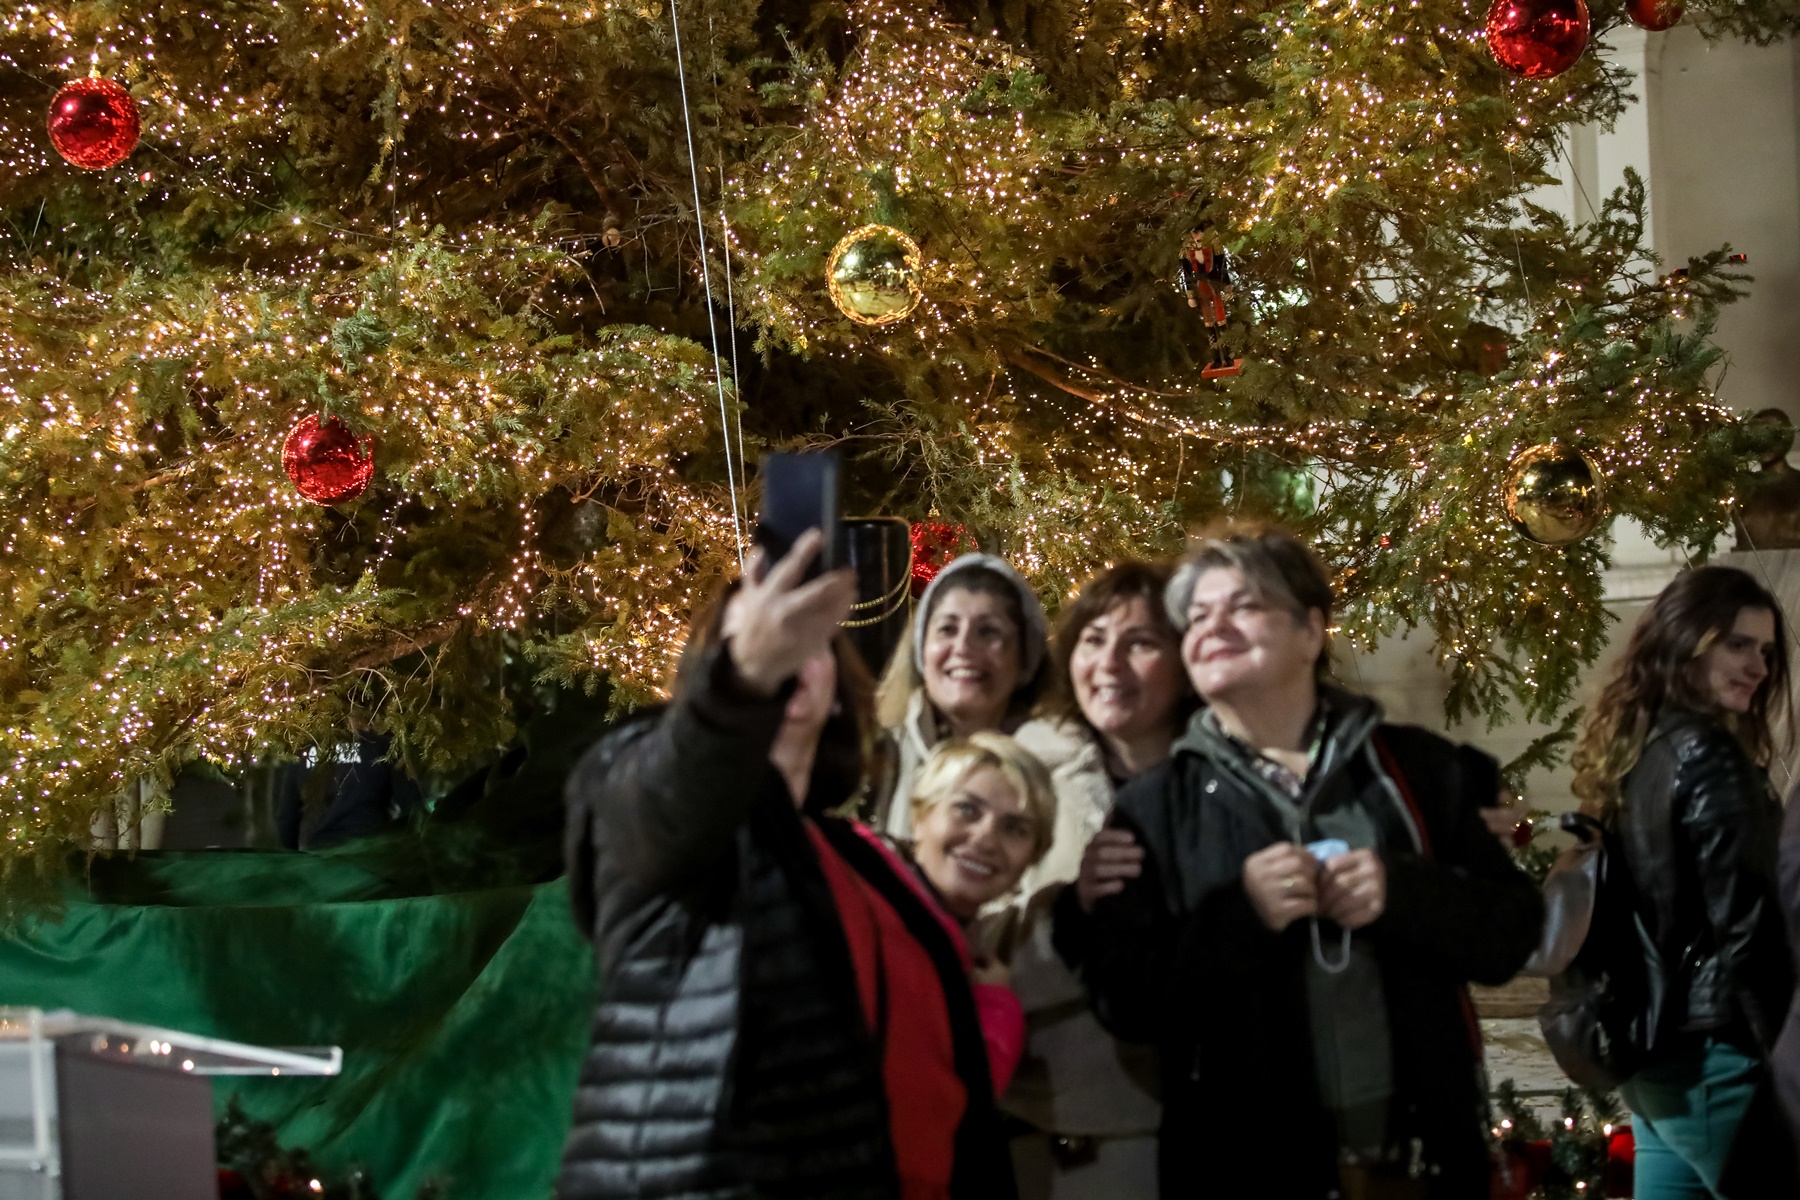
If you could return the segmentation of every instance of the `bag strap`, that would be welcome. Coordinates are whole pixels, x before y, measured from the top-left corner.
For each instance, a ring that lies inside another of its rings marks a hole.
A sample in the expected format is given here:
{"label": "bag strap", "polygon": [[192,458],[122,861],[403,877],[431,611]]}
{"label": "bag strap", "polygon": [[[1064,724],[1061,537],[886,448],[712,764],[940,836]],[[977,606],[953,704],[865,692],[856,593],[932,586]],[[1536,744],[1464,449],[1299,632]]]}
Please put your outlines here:
{"label": "bag strap", "polygon": [[1386,739],[1379,729],[1371,733],[1371,742],[1383,767],[1404,805],[1418,834],[1422,856],[1428,861],[1436,861],[1429,829],[1415,799],[1411,786]]}
{"label": "bag strap", "polygon": [[[1415,798],[1410,782],[1381,731],[1377,729],[1371,735],[1371,742],[1384,769],[1405,806],[1418,833],[1421,855],[1427,862],[1436,862],[1429,829]],[[1467,986],[1458,982],[1454,987],[1470,1049],[1478,1071],[1485,1073],[1485,1058],[1484,1043],[1477,1013]]]}

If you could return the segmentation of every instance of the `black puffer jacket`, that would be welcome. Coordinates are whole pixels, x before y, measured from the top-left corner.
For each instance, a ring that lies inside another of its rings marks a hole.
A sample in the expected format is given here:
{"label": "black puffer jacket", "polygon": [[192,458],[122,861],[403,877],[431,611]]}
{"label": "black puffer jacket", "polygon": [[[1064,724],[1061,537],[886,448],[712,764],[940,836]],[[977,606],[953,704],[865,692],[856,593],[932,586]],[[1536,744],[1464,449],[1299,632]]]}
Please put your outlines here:
{"label": "black puffer jacket", "polygon": [[[584,758],[569,782],[569,863],[576,918],[595,943],[601,990],[558,1187],[560,1199],[789,1197],[804,1200],[873,1200],[899,1196],[878,1048],[866,1025],[846,940],[815,851],[784,782],[767,760],[786,698],[760,699],[743,691],[724,652],[715,650],[676,703],[609,735]],[[939,968],[951,1022],[955,1064],[968,1092],[951,1191],[956,1200],[1010,1200],[1015,1191],[987,1068],[986,1049],[962,961],[937,917],[848,824],[822,815],[852,796],[861,771],[853,735],[834,718],[823,736],[806,808],[845,860],[883,894]]]}
{"label": "black puffer jacket", "polygon": [[1649,963],[1650,1051],[1654,1062],[1657,1045],[1679,1044],[1682,1031],[1725,1035],[1753,1053],[1767,1055],[1780,1031],[1795,986],[1778,893],[1776,859],[1782,812],[1763,771],[1752,763],[1735,736],[1714,717],[1672,708],[1659,716],[1636,764],[1622,782],[1618,829],[1639,901],[1639,914],[1656,953]]}
{"label": "black puffer jacket", "polygon": [[[1298,920],[1278,935],[1261,923],[1240,881],[1245,857],[1290,836],[1238,762],[1194,749],[1191,734],[1167,763],[1133,780],[1120,793],[1111,823],[1131,831],[1147,851],[1143,874],[1084,920],[1071,888],[1056,911],[1057,948],[1082,972],[1103,1023],[1122,1039],[1155,1042],[1161,1050],[1164,1104],[1159,1170],[1163,1200],[1257,1196],[1322,1200],[1338,1193],[1337,1133],[1316,1085],[1305,974],[1312,949],[1310,922]],[[1542,918],[1541,896],[1488,832],[1477,810],[1494,802],[1499,779],[1492,760],[1419,729],[1381,725],[1368,719],[1343,725],[1307,784],[1307,796],[1346,787],[1387,825],[1406,831],[1380,849],[1389,880],[1385,912],[1362,935],[1373,945],[1387,1008],[1393,1074],[1387,1139],[1427,1181],[1432,1197],[1483,1200],[1488,1191],[1486,1086],[1479,1031],[1464,983],[1502,983],[1519,969],[1535,944]],[[1320,922],[1335,952],[1337,927]]]}

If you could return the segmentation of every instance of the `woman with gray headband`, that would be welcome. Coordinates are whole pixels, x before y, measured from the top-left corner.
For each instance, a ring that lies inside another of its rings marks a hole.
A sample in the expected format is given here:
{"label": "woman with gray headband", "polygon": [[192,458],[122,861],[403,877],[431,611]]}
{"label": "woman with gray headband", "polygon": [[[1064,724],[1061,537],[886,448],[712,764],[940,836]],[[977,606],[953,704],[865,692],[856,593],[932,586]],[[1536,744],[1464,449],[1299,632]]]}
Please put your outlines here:
{"label": "woman with gray headband", "polygon": [[1199,542],[1170,584],[1165,606],[1182,636],[1182,663],[1206,707],[1193,717],[1168,758],[1121,788],[1109,825],[1131,835],[1142,855],[1121,862],[1117,846],[1099,842],[1055,907],[1054,942],[1081,973],[1101,1021],[1119,1038],[1158,1044],[1164,1109],[1158,1162],[1161,1196],[1399,1197],[1467,1200],[1488,1195],[1487,1122],[1480,1039],[1464,984],[1505,982],[1521,967],[1539,937],[1541,897],[1482,824],[1479,806],[1493,803],[1500,783],[1494,761],[1423,730],[1385,724],[1376,704],[1327,683],[1332,583],[1312,551],[1285,532],[1232,528]]}
{"label": "woman with gray headband", "polygon": [[877,762],[870,781],[875,810],[871,824],[901,839],[911,833],[911,806],[892,797],[910,797],[916,772],[942,738],[990,730],[1011,733],[1024,721],[1038,698],[1046,672],[1047,623],[1037,595],[1009,563],[989,554],[968,554],[953,560],[933,579],[918,602],[908,634],[897,647],[877,692],[877,719],[886,732],[885,763]]}

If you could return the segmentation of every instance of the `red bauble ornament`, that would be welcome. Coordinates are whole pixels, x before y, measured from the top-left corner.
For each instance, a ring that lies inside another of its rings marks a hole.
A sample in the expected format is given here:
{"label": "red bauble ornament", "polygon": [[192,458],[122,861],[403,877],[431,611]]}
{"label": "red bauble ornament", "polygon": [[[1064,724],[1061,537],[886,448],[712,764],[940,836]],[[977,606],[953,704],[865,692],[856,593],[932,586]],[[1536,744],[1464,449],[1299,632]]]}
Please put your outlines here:
{"label": "red bauble ornament", "polygon": [[1627,12],[1632,22],[1649,31],[1665,31],[1679,22],[1684,14],[1684,5],[1681,0],[1628,0]]}
{"label": "red bauble ornament", "polygon": [[1535,1175],[1529,1162],[1510,1145],[1503,1145],[1500,1152],[1502,1161],[1498,1164],[1491,1180],[1489,1200],[1528,1200],[1541,1182]]}
{"label": "red bauble ornament", "polygon": [[1558,75],[1573,65],[1587,48],[1591,22],[1585,0],[1494,0],[1487,15],[1486,28],[1490,51],[1499,64],[1512,73],[1531,79],[1545,79]]}
{"label": "red bauble ornament", "polygon": [[1513,847],[1522,849],[1530,845],[1534,835],[1533,823],[1526,818],[1516,823],[1511,832],[1511,840]]}
{"label": "red bauble ornament", "polygon": [[338,418],[330,417],[321,423],[316,415],[308,415],[297,424],[286,439],[282,456],[283,466],[298,492],[306,499],[322,505],[333,505],[354,499],[365,490],[374,473],[373,438],[366,436],[359,438]]}
{"label": "red bauble ornament", "polygon": [[1607,1161],[1602,1173],[1602,1190],[1605,1197],[1627,1200],[1633,1195],[1635,1163],[1635,1139],[1631,1126],[1614,1126],[1607,1140]]}
{"label": "red bauble ornament", "polygon": [[123,86],[110,79],[86,78],[68,82],[55,93],[49,108],[47,123],[51,143],[60,155],[76,167],[95,170],[113,167],[123,162],[137,146],[141,131],[141,118],[138,105]]}
{"label": "red bauble ornament", "polygon": [[914,598],[920,597],[931,581],[948,562],[962,554],[977,549],[975,539],[962,524],[934,521],[915,522],[909,530],[912,550],[911,589]]}

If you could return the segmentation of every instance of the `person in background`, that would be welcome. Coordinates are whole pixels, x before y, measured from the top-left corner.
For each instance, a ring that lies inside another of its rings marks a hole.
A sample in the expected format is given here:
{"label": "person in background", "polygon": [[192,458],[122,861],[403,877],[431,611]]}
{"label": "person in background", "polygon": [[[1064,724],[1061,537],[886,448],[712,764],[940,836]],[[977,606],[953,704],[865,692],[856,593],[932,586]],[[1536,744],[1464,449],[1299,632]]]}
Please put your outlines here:
{"label": "person in background", "polygon": [[912,799],[914,838],[909,849],[911,861],[936,903],[956,922],[960,933],[979,947],[973,959],[976,995],[989,1045],[996,1090],[1004,1093],[1024,1046],[1025,1027],[1022,1009],[1008,982],[1007,963],[981,942],[980,918],[985,907],[1017,890],[1022,877],[1048,850],[1057,804],[1049,778],[1041,764],[1009,736],[985,731],[941,742],[919,772]]}
{"label": "person in background", "polygon": [[390,760],[391,738],[367,728],[363,713],[354,712],[351,724],[354,740],[326,750],[313,750],[306,761],[287,767],[282,773],[275,817],[279,844],[290,850],[318,850],[399,827],[425,808],[420,788],[400,763]]}
{"label": "person in background", "polygon": [[859,793],[870,708],[868,681],[839,625],[851,608],[855,583],[846,570],[801,583],[821,541],[813,530],[771,568],[758,550],[719,613],[697,617],[668,706],[609,733],[584,758],[569,781],[569,877],[576,920],[593,941],[602,988],[581,1072],[557,1195],[563,1200],[686,1195],[923,1200],[1008,1200],[1015,1192],[965,950],[909,870],[866,829],[830,815]]}
{"label": "person in background", "polygon": [[1028,1050],[1001,1107],[1020,1124],[1011,1144],[1022,1196],[1029,1200],[1104,1200],[1155,1195],[1156,1133],[1160,1118],[1153,1048],[1118,1042],[1099,1025],[1080,983],[1053,949],[1049,916],[1059,893],[1077,878],[1084,851],[1094,842],[1102,863],[1094,887],[1110,893],[1135,874],[1143,853],[1125,832],[1104,829],[1118,786],[1167,759],[1172,743],[1198,704],[1180,660],[1179,637],[1162,607],[1171,567],[1136,560],[1120,563],[1088,582],[1062,613],[1051,643],[1052,684],[1038,716],[1019,729],[1016,739],[1050,769],[1056,795],[1056,827],[1049,853],[1026,877],[1021,902],[1007,911],[1011,924],[995,927],[1009,947],[1013,986],[1027,1012]]}
{"label": "person in background", "polygon": [[910,838],[912,810],[908,802],[918,770],[940,739],[988,730],[1011,732],[1024,722],[1042,690],[1046,656],[1046,621],[1037,595],[1009,563],[989,554],[969,554],[952,560],[932,580],[918,602],[913,620],[883,675],[877,699],[877,717],[887,734],[871,784],[872,823],[899,839]]}
{"label": "person in background", "polygon": [[1643,1200],[1796,1194],[1775,1184],[1794,1177],[1790,1141],[1764,1113],[1774,1113],[1768,1058],[1793,995],[1794,977],[1776,884],[1776,852],[1781,813],[1764,771],[1773,754],[1774,728],[1788,702],[1788,641],[1777,600],[1742,570],[1708,565],[1686,572],[1665,588],[1642,618],[1590,715],[1574,757],[1574,789],[1587,813],[1616,827],[1637,898],[1636,915],[1648,953],[1650,1010],[1644,1016],[1646,1062],[1619,1090],[1634,1119],[1636,1196]]}
{"label": "person in background", "polygon": [[[1322,563],[1301,543],[1283,532],[1232,527],[1197,542],[1165,593],[1189,677],[1204,703],[1164,761],[1122,787],[1110,822],[1144,850],[1137,872],[1108,896],[1096,885],[1064,891],[1055,908],[1055,943],[1087,983],[1101,1021],[1118,1036],[1159,1046],[1164,1110],[1159,1151],[1160,1194],[1167,1200],[1197,1197],[1486,1197],[1490,1171],[1482,1048],[1465,982],[1504,983],[1538,942],[1543,903],[1531,880],[1514,867],[1478,814],[1499,792],[1498,767],[1422,730],[1385,724],[1375,703],[1326,683],[1333,590]],[[1098,875],[1099,851],[1084,856],[1082,885]]]}
{"label": "person in background", "polygon": [[[1772,1066],[1776,1091],[1787,1121],[1791,1141],[1800,1152],[1800,990],[1796,990],[1772,1054]],[[1800,801],[1800,784],[1788,792],[1778,851],[1778,883],[1795,960],[1800,963]],[[1800,1172],[1800,1159],[1795,1168]]]}

